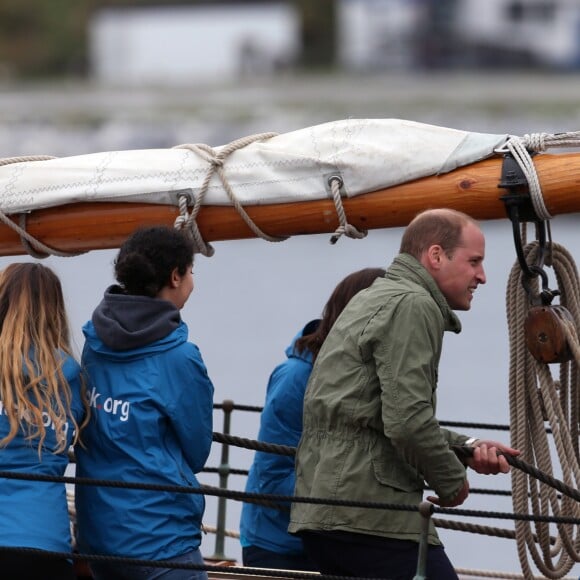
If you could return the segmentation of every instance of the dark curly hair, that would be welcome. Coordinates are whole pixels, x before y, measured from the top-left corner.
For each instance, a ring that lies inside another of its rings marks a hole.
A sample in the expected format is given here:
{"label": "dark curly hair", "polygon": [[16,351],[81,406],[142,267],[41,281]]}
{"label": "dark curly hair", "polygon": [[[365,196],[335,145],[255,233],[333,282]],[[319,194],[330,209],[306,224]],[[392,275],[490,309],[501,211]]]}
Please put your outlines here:
{"label": "dark curly hair", "polygon": [[194,244],[189,234],[167,226],[155,226],[138,229],[123,243],[115,260],[114,264],[115,278],[127,294],[155,297],[164,286],[168,284],[173,271],[176,267],[178,272],[182,277],[193,264]]}

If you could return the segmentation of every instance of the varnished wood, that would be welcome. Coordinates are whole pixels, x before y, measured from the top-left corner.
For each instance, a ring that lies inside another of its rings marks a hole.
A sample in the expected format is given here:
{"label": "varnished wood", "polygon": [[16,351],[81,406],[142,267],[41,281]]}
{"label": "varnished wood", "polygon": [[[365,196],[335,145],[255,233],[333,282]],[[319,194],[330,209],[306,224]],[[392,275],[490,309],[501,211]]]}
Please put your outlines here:
{"label": "varnished wood", "polygon": [[[479,220],[506,218],[504,203],[499,199],[506,191],[497,187],[501,176],[502,159],[497,157],[460,168],[446,175],[428,177],[401,185],[343,200],[344,209],[350,223],[359,228],[374,229],[404,226],[421,210],[438,207],[449,207],[465,212]],[[161,224],[172,225],[178,214],[177,208],[172,206],[137,203],[92,202],[72,204],[36,211],[27,216],[26,228],[30,234],[49,246],[67,252],[117,248],[130,233],[140,226]],[[333,232],[339,224],[333,200],[317,201],[267,205],[245,206],[247,213],[263,231],[273,236],[289,236]],[[552,215],[580,212],[580,152],[556,155],[545,154],[535,157],[535,164],[540,180],[546,207]],[[197,220],[203,238],[208,242],[256,237],[231,206],[203,206]],[[0,256],[26,254],[18,235],[5,225],[0,224]]]}

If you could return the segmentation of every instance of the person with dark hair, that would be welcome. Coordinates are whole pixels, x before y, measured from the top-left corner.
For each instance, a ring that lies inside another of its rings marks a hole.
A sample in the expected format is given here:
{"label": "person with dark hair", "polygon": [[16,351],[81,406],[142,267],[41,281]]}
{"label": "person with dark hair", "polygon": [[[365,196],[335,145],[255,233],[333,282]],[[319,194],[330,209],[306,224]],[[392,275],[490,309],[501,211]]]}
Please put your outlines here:
{"label": "person with dark hair", "polygon": [[[310,321],[296,336],[286,351],[287,360],[276,367],[269,378],[266,395],[266,400],[261,416],[258,439],[265,442],[290,446],[298,445],[302,429],[302,408],[305,389],[315,359],[328,333],[346,305],[353,296],[368,287],[386,272],[383,268],[365,268],[347,276],[334,289],[323,310],[322,319]],[[300,538],[290,535],[287,531],[289,520],[289,505],[282,505],[278,508],[252,503],[244,503],[241,516],[240,528],[243,562],[245,566],[292,570],[317,570],[314,564],[306,555]],[[246,492],[292,496],[294,488],[294,458],[267,452],[256,452],[247,481]]]}
{"label": "person with dark hair", "polygon": [[[372,501],[414,507],[422,501],[425,482],[436,494],[426,498],[437,505],[452,507],[461,505],[470,494],[465,465],[452,447],[472,445],[473,455],[465,464],[480,474],[508,473],[510,467],[502,453],[516,455],[520,452],[496,441],[474,439],[441,427],[436,417],[437,376],[445,331],[460,332],[461,324],[453,310],[469,311],[475,290],[487,281],[483,266],[485,238],[477,223],[466,214],[448,209],[433,209],[419,214],[404,231],[399,252],[384,277],[377,280],[368,290],[354,297],[331,329],[317,357],[305,395],[302,436],[296,455],[296,496],[348,501]],[[422,515],[416,512],[306,503],[293,503],[289,531],[300,535],[309,555],[324,574],[389,578],[393,580],[409,580],[416,577]],[[429,528],[426,576],[431,580],[457,580],[457,576],[431,521]]]}
{"label": "person with dark hair", "polygon": [[[88,411],[85,400],[80,367],[72,355],[68,321],[60,280],[51,269],[36,263],[12,263],[0,273],[0,470],[45,476],[62,477],[69,462],[68,451],[71,443],[77,442]],[[71,552],[72,546],[65,485],[61,483],[3,479],[0,497],[0,547],[30,548],[42,551]],[[30,580],[50,578],[66,580],[75,578],[72,559],[44,557],[41,552],[37,554],[3,551],[0,555],[0,570],[4,578],[25,578]]]}
{"label": "person with dark hair", "polygon": [[[77,476],[131,483],[141,483],[200,488],[196,476],[207,460],[212,442],[213,386],[197,346],[188,341],[188,330],[179,313],[193,290],[193,243],[188,235],[169,227],[152,227],[136,231],[121,247],[115,262],[116,285],[110,286],[83,330],[86,340],[81,359],[89,379],[89,399],[93,416],[85,432],[85,449],[77,446]],[[203,566],[203,559],[199,550],[205,499],[201,494],[84,485],[76,487],[77,530],[79,548],[85,553]],[[98,561],[89,563],[95,579],[102,580],[159,578],[170,579],[205,579],[208,574],[202,570],[123,565],[113,562]]]}

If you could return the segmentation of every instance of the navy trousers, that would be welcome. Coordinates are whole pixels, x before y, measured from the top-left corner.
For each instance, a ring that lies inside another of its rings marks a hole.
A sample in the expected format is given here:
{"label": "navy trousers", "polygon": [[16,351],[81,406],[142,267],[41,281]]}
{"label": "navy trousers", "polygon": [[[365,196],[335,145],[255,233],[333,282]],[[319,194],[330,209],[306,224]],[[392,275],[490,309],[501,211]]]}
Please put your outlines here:
{"label": "navy trousers", "polygon": [[65,559],[59,559],[43,557],[42,555],[5,552],[0,555],[0,577],[5,578],[12,578],[22,580],[46,580],[48,577],[52,580],[73,580],[76,578],[72,562]]}
{"label": "navy trousers", "polygon": [[255,546],[251,546],[242,548],[243,565],[248,567],[267,568],[282,570],[319,571],[305,553],[299,554],[283,554],[274,552]]}
{"label": "navy trousers", "polygon": [[[299,533],[309,557],[316,563],[322,574],[382,578],[393,580],[411,580],[416,576],[419,544],[417,542],[385,538],[363,534],[340,532],[303,532]],[[426,573],[428,580],[459,580],[457,575],[442,546],[429,546]]]}

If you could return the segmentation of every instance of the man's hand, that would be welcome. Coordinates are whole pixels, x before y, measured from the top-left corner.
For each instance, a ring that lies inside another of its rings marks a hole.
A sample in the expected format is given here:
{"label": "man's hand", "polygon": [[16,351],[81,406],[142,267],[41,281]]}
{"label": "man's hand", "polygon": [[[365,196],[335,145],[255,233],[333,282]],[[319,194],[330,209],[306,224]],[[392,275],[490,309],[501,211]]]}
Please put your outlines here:
{"label": "man's hand", "polygon": [[442,507],[455,507],[461,505],[467,498],[469,494],[469,483],[466,478],[462,487],[453,499],[445,501],[436,496],[428,496],[426,499],[431,502]]}
{"label": "man's hand", "polygon": [[[503,454],[516,456],[520,454],[520,450],[514,449],[499,442],[488,440],[478,440],[474,445],[473,456],[466,460],[467,465],[478,473],[483,474],[489,474],[508,473],[510,469],[509,465]],[[500,455],[497,451],[501,451]]]}

